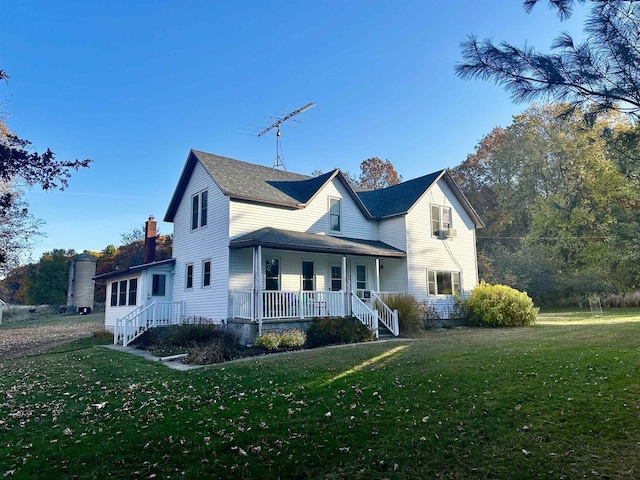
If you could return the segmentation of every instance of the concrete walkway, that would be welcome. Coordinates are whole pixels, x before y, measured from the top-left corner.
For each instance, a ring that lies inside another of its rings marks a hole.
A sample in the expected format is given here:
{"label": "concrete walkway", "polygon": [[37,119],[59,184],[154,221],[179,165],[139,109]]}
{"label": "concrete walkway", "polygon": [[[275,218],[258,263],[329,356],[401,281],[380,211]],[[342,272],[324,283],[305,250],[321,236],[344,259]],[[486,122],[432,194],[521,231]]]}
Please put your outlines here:
{"label": "concrete walkway", "polygon": [[178,360],[165,361],[160,357],[154,356],[151,352],[144,350],[131,347],[124,347],[120,345],[110,345],[103,345],[106,348],[140,357],[153,362],[159,362],[170,368],[181,371],[186,371],[203,367],[206,365],[198,365],[186,364]]}

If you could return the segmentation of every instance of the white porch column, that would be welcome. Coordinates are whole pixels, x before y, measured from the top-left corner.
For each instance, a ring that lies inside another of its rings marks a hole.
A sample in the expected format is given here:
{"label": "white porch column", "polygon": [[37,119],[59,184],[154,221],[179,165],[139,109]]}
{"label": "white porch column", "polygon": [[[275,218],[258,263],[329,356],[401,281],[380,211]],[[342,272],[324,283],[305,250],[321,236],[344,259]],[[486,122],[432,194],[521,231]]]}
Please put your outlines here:
{"label": "white porch column", "polygon": [[349,310],[350,293],[347,288],[347,275],[346,268],[347,262],[346,256],[343,256],[342,259],[341,277],[343,296],[343,317],[351,313]]}
{"label": "white porch column", "polygon": [[376,281],[376,293],[379,294],[380,292],[380,259],[376,257],[375,261]]}
{"label": "white porch column", "polygon": [[257,306],[258,334],[262,335],[263,306],[262,291],[262,252],[261,247],[262,246],[258,245],[257,250],[257,261],[256,278],[257,286],[256,290],[257,294]]}

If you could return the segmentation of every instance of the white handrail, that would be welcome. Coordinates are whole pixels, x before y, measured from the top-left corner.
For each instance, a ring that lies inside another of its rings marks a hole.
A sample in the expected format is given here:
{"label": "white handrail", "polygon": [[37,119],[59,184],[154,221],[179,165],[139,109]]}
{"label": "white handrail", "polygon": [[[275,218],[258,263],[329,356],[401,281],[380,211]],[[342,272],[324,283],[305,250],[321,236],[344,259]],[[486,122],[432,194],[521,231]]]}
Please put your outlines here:
{"label": "white handrail", "polygon": [[372,291],[371,293],[374,307],[379,312],[379,321],[395,336],[399,336],[399,331],[398,310],[391,310],[388,306],[376,292]]}
{"label": "white handrail", "polygon": [[179,325],[182,321],[183,302],[156,302],[154,301],[149,304],[139,306],[125,316],[116,320],[114,332],[114,344],[118,344],[121,340],[124,347],[126,346],[148,329],[152,327],[172,325]]}
{"label": "white handrail", "polygon": [[376,338],[379,338],[378,325],[378,310],[372,310],[357,296],[356,292],[352,292],[352,314],[373,331]]}

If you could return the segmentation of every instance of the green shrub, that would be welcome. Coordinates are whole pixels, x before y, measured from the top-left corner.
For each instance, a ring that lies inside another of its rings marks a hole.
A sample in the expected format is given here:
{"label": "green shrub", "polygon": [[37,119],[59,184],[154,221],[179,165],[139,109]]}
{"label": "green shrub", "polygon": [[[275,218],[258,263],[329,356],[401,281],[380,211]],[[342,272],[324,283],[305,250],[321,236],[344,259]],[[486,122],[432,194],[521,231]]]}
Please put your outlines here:
{"label": "green shrub", "polygon": [[267,331],[269,332],[264,332],[261,336],[257,337],[254,343],[255,346],[269,350],[276,350],[280,346],[281,340],[281,333],[273,331]]}
{"label": "green shrub", "polygon": [[280,337],[280,345],[283,347],[294,348],[298,348],[303,346],[306,342],[306,334],[303,330],[297,329],[288,329],[281,332]]}
{"label": "green shrub", "polygon": [[526,326],[534,324],[539,309],[533,306],[533,300],[525,293],[503,285],[491,285],[483,282],[472,291],[471,295],[465,302],[469,309],[470,321],[473,325],[495,327],[507,327]]}
{"label": "green shrub", "polygon": [[316,347],[334,344],[354,343],[374,340],[374,333],[365,325],[357,319],[352,317],[324,317],[314,319],[307,334],[307,344],[311,347]]}
{"label": "green shrub", "polygon": [[392,294],[384,297],[384,301],[391,310],[398,310],[399,329],[401,334],[411,334],[419,332],[423,326],[425,313],[423,305],[416,301],[415,297],[411,295],[397,294]]}

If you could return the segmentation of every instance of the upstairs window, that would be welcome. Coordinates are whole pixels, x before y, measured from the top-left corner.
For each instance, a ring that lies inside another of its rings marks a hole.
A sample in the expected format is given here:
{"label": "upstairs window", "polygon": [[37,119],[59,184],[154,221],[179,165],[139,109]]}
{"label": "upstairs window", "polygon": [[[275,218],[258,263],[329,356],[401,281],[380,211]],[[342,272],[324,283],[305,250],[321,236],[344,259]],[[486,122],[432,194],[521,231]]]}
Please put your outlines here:
{"label": "upstairs window", "polygon": [[461,290],[460,277],[460,272],[428,270],[427,275],[428,291],[429,295],[451,295],[455,293],[459,294]]}
{"label": "upstairs window", "polygon": [[440,237],[445,235],[441,232],[450,231],[452,226],[451,218],[451,208],[449,207],[437,205],[431,205],[431,221],[432,235]]}
{"label": "upstairs window", "polygon": [[202,227],[206,226],[208,222],[208,191],[206,190],[197,194],[192,197],[191,227],[192,230]]}
{"label": "upstairs window", "polygon": [[202,227],[207,225],[208,217],[208,191],[203,191],[200,195],[201,210],[200,215],[200,226]]}
{"label": "upstairs window", "polygon": [[329,228],[331,232],[341,232],[341,199],[337,198],[329,198]]}
{"label": "upstairs window", "polygon": [[191,229],[194,230],[198,228],[199,208],[199,195],[196,195],[192,197],[192,212]]}

